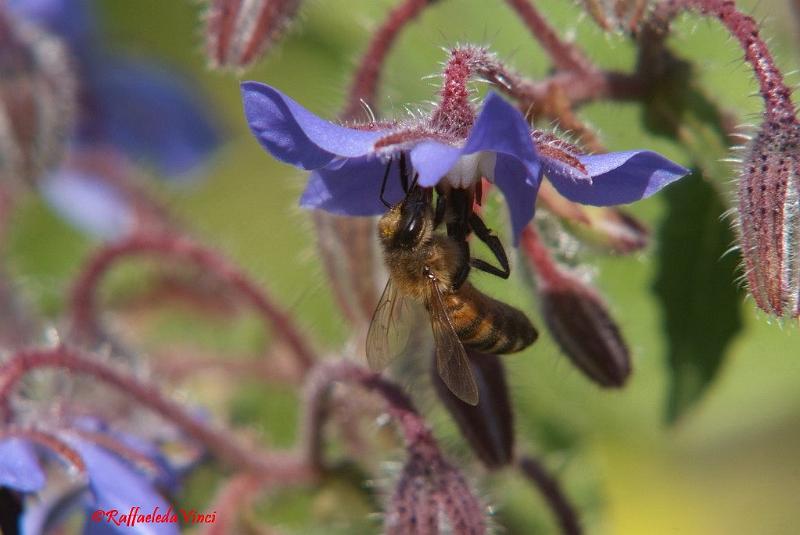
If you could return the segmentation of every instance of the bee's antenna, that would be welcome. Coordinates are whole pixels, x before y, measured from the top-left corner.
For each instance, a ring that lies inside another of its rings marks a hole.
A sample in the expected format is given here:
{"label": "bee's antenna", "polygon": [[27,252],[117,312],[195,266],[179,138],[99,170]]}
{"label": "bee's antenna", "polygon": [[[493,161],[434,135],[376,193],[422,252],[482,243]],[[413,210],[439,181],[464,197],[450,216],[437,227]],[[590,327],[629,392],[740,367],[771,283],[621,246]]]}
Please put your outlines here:
{"label": "bee's antenna", "polygon": [[[391,208],[391,204],[387,202],[384,198],[385,190],[393,159],[394,158],[390,157],[384,174],[380,191],[380,200],[387,208]],[[402,173],[402,169],[404,166],[402,156],[401,157],[401,175]]]}

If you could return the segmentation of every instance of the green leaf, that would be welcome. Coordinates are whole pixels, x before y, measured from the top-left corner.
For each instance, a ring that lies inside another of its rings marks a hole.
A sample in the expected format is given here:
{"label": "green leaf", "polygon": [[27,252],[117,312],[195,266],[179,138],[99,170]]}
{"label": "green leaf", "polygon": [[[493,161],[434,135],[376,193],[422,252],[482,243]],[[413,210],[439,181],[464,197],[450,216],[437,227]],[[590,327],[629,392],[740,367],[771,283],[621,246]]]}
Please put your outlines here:
{"label": "green leaf", "polygon": [[654,288],[662,304],[667,345],[670,378],[666,416],[669,423],[673,423],[700,399],[717,375],[724,359],[727,347],[742,327],[741,313],[742,297],[735,281],[736,268],[739,261],[738,254],[728,251],[734,242],[734,236],[727,222],[720,219],[725,207],[716,189],[694,172],[692,176],[685,178],[662,193],[668,205],[667,215],[659,230],[658,273]]}

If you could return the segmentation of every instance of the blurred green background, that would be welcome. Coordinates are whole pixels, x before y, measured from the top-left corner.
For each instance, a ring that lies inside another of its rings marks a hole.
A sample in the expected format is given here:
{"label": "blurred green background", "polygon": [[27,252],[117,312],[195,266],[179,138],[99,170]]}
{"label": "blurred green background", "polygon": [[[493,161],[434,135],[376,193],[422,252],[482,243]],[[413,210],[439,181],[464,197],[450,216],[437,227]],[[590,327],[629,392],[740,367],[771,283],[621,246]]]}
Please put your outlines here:
{"label": "blurred green background", "polygon": [[[745,328],[734,341],[720,375],[703,400],[674,427],[664,425],[666,370],[662,316],[651,289],[655,275],[651,249],[630,258],[598,258],[596,283],[607,298],[633,351],[634,373],[624,392],[605,392],[592,385],[570,366],[545,333],[531,349],[507,359],[519,438],[518,450],[541,454],[581,511],[590,534],[795,534],[800,523],[800,369],[797,325],[778,325],[757,314],[749,300],[745,305]],[[294,169],[278,163],[261,150],[243,121],[236,74],[207,72],[201,46],[200,8],[194,3],[157,0],[117,1],[98,1],[105,27],[114,44],[134,55],[155,57],[193,75],[231,138],[198,182],[158,188],[160,194],[198,236],[240,263],[295,313],[319,347],[335,352],[346,339],[345,325],[337,313],[316,254],[309,215],[295,207],[305,177]],[[421,78],[436,73],[445,56],[440,47],[467,42],[484,43],[524,73],[540,77],[550,69],[545,57],[502,1],[442,0],[403,34],[386,69],[380,102],[382,114],[405,114],[405,106],[433,99],[435,81]],[[333,118],[339,111],[352,69],[370,33],[393,3],[385,0],[306,1],[300,22],[271,55],[242,77],[271,83],[319,114]],[[70,281],[94,244],[67,227],[36,200],[28,200],[17,215],[12,236],[11,267],[25,293],[50,316],[56,319]],[[747,122],[753,122],[761,105],[738,47],[716,23],[689,16],[680,20],[671,43],[680,54],[695,60],[708,93]],[[259,383],[241,384],[230,398],[218,393],[212,376],[186,386],[189,398],[261,433],[267,442],[283,446],[293,443],[297,410],[292,391],[265,391]],[[261,513],[289,533],[366,533],[379,531],[368,506],[345,505],[349,491],[329,486],[319,492],[294,492],[279,496]],[[481,492],[492,505],[506,533],[551,533],[556,529],[538,494],[511,473],[484,476],[476,465]],[[649,147],[688,165],[681,149],[642,130],[638,105],[603,103],[586,107],[581,114],[600,130],[604,143],[614,151]],[[603,35],[570,1],[538,3],[563,34],[574,35],[599,65],[630,70],[634,60],[633,48],[620,37]],[[257,323],[243,320],[221,330],[167,316],[159,330],[165,339],[192,338],[219,349],[260,347],[264,340]],[[796,24],[787,1],[742,2],[763,24],[781,66],[790,72],[800,61]],[[528,288],[514,275],[510,284],[479,277],[477,284],[532,313],[536,325],[543,326]],[[655,229],[663,215],[663,200],[657,196],[630,209]],[[202,473],[190,481],[189,503],[211,496],[214,473]],[[444,445],[458,449],[455,432],[444,427]],[[232,401],[224,407],[214,404],[223,397]]]}

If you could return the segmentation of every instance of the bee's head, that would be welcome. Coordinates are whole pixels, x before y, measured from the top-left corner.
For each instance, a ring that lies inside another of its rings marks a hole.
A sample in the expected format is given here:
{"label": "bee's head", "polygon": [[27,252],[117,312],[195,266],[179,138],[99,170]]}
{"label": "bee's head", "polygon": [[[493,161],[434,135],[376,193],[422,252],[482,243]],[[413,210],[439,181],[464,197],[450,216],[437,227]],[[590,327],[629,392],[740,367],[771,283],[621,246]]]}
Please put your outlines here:
{"label": "bee's head", "polygon": [[431,205],[431,191],[414,186],[403,201],[393,206],[380,220],[378,224],[380,240],[387,247],[409,249],[423,242],[428,239],[433,229],[433,211]]}

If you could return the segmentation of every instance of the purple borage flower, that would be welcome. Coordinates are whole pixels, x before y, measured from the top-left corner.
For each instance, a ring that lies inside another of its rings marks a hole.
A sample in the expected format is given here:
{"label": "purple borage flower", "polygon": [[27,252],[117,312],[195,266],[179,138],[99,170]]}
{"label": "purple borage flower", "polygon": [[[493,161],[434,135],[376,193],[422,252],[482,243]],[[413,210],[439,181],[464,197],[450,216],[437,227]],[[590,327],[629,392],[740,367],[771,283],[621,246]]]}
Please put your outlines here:
{"label": "purple borage flower", "polygon": [[[158,467],[158,472],[149,477],[128,460],[96,444],[79,433],[59,432],[57,438],[74,450],[85,467],[88,487],[77,492],[57,493],[52,501],[47,498],[27,504],[19,525],[23,533],[43,533],[53,527],[53,523],[61,522],[72,509],[84,509],[87,518],[83,533],[157,533],[166,534],[179,533],[176,523],[154,523],[135,526],[117,526],[112,522],[92,516],[97,510],[107,511],[118,510],[120,515],[125,514],[138,505],[143,515],[156,510],[164,515],[171,507],[155,487],[176,490],[178,474],[153,444],[130,435],[111,432],[105,429],[93,430],[107,435],[148,460],[151,465]],[[22,438],[0,438],[0,486],[22,494],[37,493],[45,489],[46,477],[40,460],[53,457],[53,452],[41,451],[41,446]]]}
{"label": "purple borage flower", "polygon": [[[374,123],[350,127],[341,126],[318,117],[278,90],[258,82],[244,82],[242,88],[245,115],[251,130],[264,148],[279,160],[312,172],[300,202],[301,206],[343,215],[362,216],[380,215],[386,209],[380,198],[382,181],[389,159],[402,153],[406,153],[421,186],[432,187],[445,181],[452,188],[471,188],[483,177],[497,185],[504,195],[509,208],[515,246],[523,229],[533,217],[536,197],[543,176],[547,177],[561,194],[571,200],[584,204],[603,206],[629,203],[649,196],[689,173],[687,169],[652,151],[641,150],[595,155],[578,154],[565,143],[533,132],[521,113],[497,94],[488,94],[466,137],[455,135],[431,120],[415,124]],[[399,202],[403,197],[398,166],[392,165],[384,197],[389,202]]]}
{"label": "purple borage flower", "polygon": [[[8,6],[13,14],[47,30],[63,40],[75,60],[75,72],[79,87],[77,122],[69,147],[73,153],[85,150],[111,150],[126,155],[131,161],[149,164],[162,176],[168,178],[186,177],[195,173],[220,143],[219,133],[208,111],[209,107],[197,94],[197,89],[168,69],[151,62],[132,61],[122,56],[107,52],[108,47],[93,15],[91,0],[10,0]],[[119,225],[120,219],[131,218],[118,212],[128,202],[114,187],[102,184],[109,181],[88,171],[62,166],[41,179],[44,194],[58,212],[80,229],[101,237],[112,238],[125,234],[131,228]],[[103,214],[116,214],[109,221]],[[76,204],[71,201],[79,197],[83,202]],[[53,198],[63,193],[63,198]]]}

